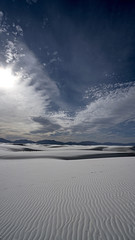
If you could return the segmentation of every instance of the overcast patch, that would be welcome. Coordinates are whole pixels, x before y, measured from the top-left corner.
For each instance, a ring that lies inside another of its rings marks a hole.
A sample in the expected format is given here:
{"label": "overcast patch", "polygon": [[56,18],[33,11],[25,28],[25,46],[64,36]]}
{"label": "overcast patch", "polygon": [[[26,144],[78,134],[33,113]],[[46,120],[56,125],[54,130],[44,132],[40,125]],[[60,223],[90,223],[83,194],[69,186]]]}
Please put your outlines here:
{"label": "overcast patch", "polygon": [[50,120],[43,117],[33,117],[33,118],[32,120],[40,124],[41,126],[42,127],[35,131],[30,132],[34,134],[40,133],[44,133],[42,134],[47,133],[49,135],[53,133],[53,134],[57,133],[55,132],[61,128],[61,127],[60,125],[52,122]]}

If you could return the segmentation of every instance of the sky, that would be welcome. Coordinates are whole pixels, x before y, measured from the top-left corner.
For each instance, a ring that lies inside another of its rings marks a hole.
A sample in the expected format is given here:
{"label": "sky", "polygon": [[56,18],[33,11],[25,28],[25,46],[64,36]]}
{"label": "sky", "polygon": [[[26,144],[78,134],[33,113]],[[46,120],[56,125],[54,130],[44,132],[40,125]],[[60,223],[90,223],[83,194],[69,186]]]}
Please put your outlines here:
{"label": "sky", "polygon": [[0,137],[11,140],[22,139],[28,139],[36,141],[43,139],[51,139],[63,141],[78,141],[115,142],[135,142],[135,28],[135,1],[127,0],[43,0],[1,0],[0,3]]}

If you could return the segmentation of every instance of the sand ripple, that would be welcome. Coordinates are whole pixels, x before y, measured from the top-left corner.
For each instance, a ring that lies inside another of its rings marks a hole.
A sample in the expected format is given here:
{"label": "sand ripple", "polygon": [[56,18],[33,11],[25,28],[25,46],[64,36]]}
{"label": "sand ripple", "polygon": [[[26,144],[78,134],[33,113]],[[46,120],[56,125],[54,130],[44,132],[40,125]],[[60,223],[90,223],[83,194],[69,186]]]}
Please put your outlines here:
{"label": "sand ripple", "polygon": [[95,240],[135,240],[135,179],[134,175],[135,165],[135,158],[126,158],[122,159],[118,158],[116,159],[108,159],[77,161],[63,161],[36,159],[29,161],[20,161],[9,160],[0,162],[0,180],[1,184],[0,207],[0,239],[5,240]]}

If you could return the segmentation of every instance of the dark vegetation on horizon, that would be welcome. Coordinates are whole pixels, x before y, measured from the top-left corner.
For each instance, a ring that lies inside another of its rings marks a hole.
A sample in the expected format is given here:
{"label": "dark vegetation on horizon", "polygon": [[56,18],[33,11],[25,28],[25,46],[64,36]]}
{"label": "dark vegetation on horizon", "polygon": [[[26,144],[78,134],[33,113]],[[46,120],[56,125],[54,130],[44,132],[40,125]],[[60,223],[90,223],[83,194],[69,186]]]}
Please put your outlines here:
{"label": "dark vegetation on horizon", "polygon": [[81,145],[85,146],[92,145],[112,145],[125,146],[129,145],[131,146],[135,146],[135,143],[118,143],[108,142],[100,143],[92,141],[87,141],[75,142],[69,141],[71,142],[64,142],[52,140],[45,140],[35,141],[37,142],[25,139],[21,139],[13,141],[10,141],[6,139],[0,138],[0,143],[7,143],[20,144],[18,145],[23,144],[31,143],[40,144],[45,144],[60,145]]}

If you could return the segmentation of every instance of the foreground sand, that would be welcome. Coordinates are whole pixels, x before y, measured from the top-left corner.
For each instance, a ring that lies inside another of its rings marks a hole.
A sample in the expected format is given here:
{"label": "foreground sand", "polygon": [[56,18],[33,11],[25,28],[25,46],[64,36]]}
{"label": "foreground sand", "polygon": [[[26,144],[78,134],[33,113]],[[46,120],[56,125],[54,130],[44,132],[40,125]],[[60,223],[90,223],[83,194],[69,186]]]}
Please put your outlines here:
{"label": "foreground sand", "polygon": [[[107,240],[114,239],[123,240],[135,240],[135,157],[100,158],[98,159],[84,159],[73,161],[65,161],[58,158],[61,156],[68,156],[71,160],[72,156],[88,155],[88,149],[85,147],[61,147],[47,148],[40,152],[21,152],[20,149],[24,147],[17,146],[18,151],[10,151],[16,146],[12,146],[2,145],[0,155],[0,232],[0,239],[5,240],[100,240]],[[122,149],[110,148],[108,151],[120,152],[122,152]],[[37,145],[32,147],[37,150]],[[51,156],[45,158],[42,156]],[[128,152],[128,148],[124,151]]]}

